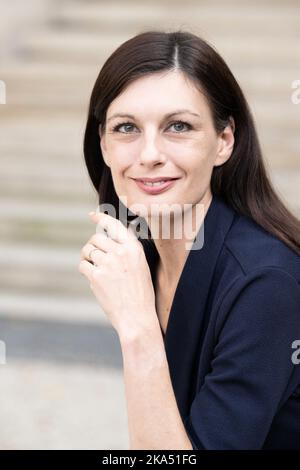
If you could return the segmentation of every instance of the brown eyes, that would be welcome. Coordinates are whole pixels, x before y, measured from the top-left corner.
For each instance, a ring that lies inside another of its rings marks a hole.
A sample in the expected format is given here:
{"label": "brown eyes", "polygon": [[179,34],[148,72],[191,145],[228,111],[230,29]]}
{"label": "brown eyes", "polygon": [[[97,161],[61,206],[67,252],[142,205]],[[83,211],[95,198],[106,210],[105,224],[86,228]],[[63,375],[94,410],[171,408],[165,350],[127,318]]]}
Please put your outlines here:
{"label": "brown eyes", "polygon": [[[119,131],[123,126],[127,128],[134,127],[134,125],[133,124],[129,122],[124,122],[126,123],[120,123],[113,127],[112,131],[115,132],[120,132],[126,134],[130,133],[132,132],[127,132]],[[187,131],[191,130],[192,128],[192,127],[189,123],[182,121],[179,120],[172,123],[171,123],[169,127],[180,124],[178,125],[182,126],[183,125],[187,127]],[[174,133],[179,133],[183,131],[180,128],[179,131],[177,126],[177,131]]]}

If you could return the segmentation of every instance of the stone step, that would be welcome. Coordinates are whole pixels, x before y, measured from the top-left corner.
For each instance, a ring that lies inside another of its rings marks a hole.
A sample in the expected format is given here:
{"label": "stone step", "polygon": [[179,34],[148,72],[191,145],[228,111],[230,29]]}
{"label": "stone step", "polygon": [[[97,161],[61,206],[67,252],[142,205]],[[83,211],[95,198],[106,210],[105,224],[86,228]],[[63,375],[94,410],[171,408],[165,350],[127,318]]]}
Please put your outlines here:
{"label": "stone step", "polygon": [[[0,293],[0,317],[6,317],[31,320],[29,321],[37,320],[58,321],[71,324],[73,323],[96,324],[112,327],[107,317],[104,313],[94,295],[89,289],[84,297],[76,297],[65,295],[48,295],[44,292],[37,292],[31,293],[27,292],[21,293],[18,290],[6,291],[1,288]],[[14,250],[14,245],[10,248]]]}
{"label": "stone step", "polygon": [[0,180],[1,191],[0,192],[2,199],[21,200],[26,194],[26,199],[34,201],[39,201],[45,204],[50,202],[57,205],[77,205],[86,202],[86,207],[90,210],[94,208],[97,204],[98,197],[95,191],[91,186],[91,181],[87,178],[79,183],[73,184],[72,180],[62,180],[58,183],[54,180],[56,179],[50,180],[45,179],[41,181],[37,181],[35,178],[25,179],[20,176],[16,177],[13,177],[13,185],[12,182],[12,178],[8,179],[3,176]]}
{"label": "stone step", "polygon": [[[25,57],[29,60],[39,60],[40,58],[57,63],[96,64],[102,64],[115,49],[129,38],[127,34],[112,31],[106,32],[86,32],[62,31],[42,28],[27,34],[23,41],[16,50],[16,54],[20,57]],[[228,36],[228,29],[225,35],[215,31],[207,35],[207,40],[213,43],[226,60],[230,60],[231,65],[240,64],[247,64],[251,61],[254,66],[279,63],[283,66],[292,63],[299,54],[300,46],[297,40],[298,34],[286,35],[269,36],[251,35],[242,37],[238,34]],[[161,24],[165,27],[164,20]],[[156,23],[154,27],[160,27]]]}
{"label": "stone step", "polygon": [[1,1],[0,28],[0,62],[6,63],[14,52],[15,48],[22,40],[27,31],[29,31],[35,28],[37,24],[41,25],[46,23],[50,13],[50,4],[54,2],[51,0],[32,0],[25,2],[22,0],[11,0],[9,1]]}
{"label": "stone step", "polygon": [[44,27],[35,30],[26,34],[22,43],[15,49],[15,57],[22,57],[28,60],[39,60],[41,57],[43,61],[47,60],[49,62],[54,60],[58,63],[72,63],[79,64],[98,63],[102,64],[106,58],[115,48],[128,39],[127,35],[116,31],[109,34],[95,33],[66,32]]}
{"label": "stone step", "polygon": [[71,204],[65,204],[64,206],[49,202],[46,204],[37,200],[33,201],[25,197],[22,199],[18,199],[14,200],[3,197],[1,197],[0,204],[0,214],[2,221],[5,217],[7,221],[11,217],[20,220],[36,220],[60,223],[68,223],[72,222],[80,224],[81,223],[85,223],[92,227],[93,225],[88,216],[88,211],[97,209],[96,207],[92,207],[86,204],[78,204],[75,206]]}
{"label": "stone step", "polygon": [[[0,278],[1,291],[13,296],[16,291],[20,295],[34,295],[37,293],[49,296],[51,298],[55,298],[63,296],[68,296],[74,300],[90,297],[90,290],[89,281],[78,270],[78,265],[80,261],[80,251],[83,245],[87,242],[88,237],[84,240],[82,236],[82,243],[76,248],[70,249],[69,244],[63,247],[59,245],[59,241],[51,246],[51,244],[43,245],[43,240],[35,241],[33,236],[26,244],[24,239],[20,240],[8,239],[2,243],[2,248],[0,254],[1,265]],[[93,231],[91,229],[88,236],[92,235]]]}
{"label": "stone step", "polygon": [[[24,107],[18,115],[9,112],[10,106],[6,105],[0,108],[0,117],[1,121],[0,132],[0,143],[1,155],[5,156],[6,153],[17,152],[21,159],[20,163],[24,164],[24,159],[32,154],[36,155],[40,155],[39,160],[44,167],[45,159],[59,159],[63,164],[66,155],[74,161],[81,157],[84,133],[86,122],[86,117],[85,113],[80,114],[68,113],[64,110],[57,110],[53,113],[47,113],[41,114],[40,110],[27,108]],[[55,160],[56,165],[59,160]]]}
{"label": "stone step", "polygon": [[[69,204],[58,203],[49,201],[46,203],[28,199],[23,196],[23,199],[8,199],[1,197],[0,213],[2,222],[1,227],[1,239],[3,243],[10,241],[17,243],[26,243],[28,255],[32,256],[33,247],[30,244],[35,244],[64,250],[71,247],[73,248],[72,255],[74,259],[74,249],[78,254],[81,248],[96,230],[96,225],[91,222],[88,216],[88,212],[97,208],[98,204],[83,206],[80,208],[78,202],[75,207],[71,200]],[[78,261],[75,258],[74,263]]]}
{"label": "stone step", "polygon": [[276,190],[283,201],[287,205],[289,209],[293,212],[300,218],[300,200],[299,196],[300,180],[300,164],[298,168],[291,171],[288,168],[284,167],[280,169],[277,169],[271,166],[268,167],[269,174],[272,182]]}
{"label": "stone step", "polygon": [[271,128],[281,130],[285,130],[288,128],[291,133],[297,134],[299,130],[300,118],[300,105],[293,104],[291,100],[289,91],[287,91],[286,100],[282,101],[274,102],[271,100],[267,102],[254,101],[254,99],[248,98],[249,105],[257,124],[265,129],[269,129]]}
{"label": "stone step", "polygon": [[[194,8],[196,6],[200,4],[204,6],[213,6],[215,7],[224,5],[222,0],[189,0],[189,4]],[[280,7],[282,4],[281,0],[254,0],[250,3],[255,7],[265,5],[269,5],[276,6]],[[99,0],[73,0],[75,5],[81,5],[84,9],[86,5],[99,4]],[[241,4],[240,0],[228,0],[227,5],[231,8],[237,9]],[[156,6],[163,4],[169,5],[168,0],[154,0],[150,3]],[[298,6],[298,0],[286,0],[285,5],[288,7],[293,6]],[[182,0],[173,0],[174,8],[181,7],[182,5]],[[132,6],[140,4],[140,0],[129,0],[129,2]],[[70,4],[70,0],[55,0],[59,4],[64,4],[65,2]],[[111,0],[110,3],[120,5],[120,0]]]}
{"label": "stone step", "polygon": [[299,142],[287,141],[282,141],[279,136],[275,136],[273,143],[264,142],[261,138],[263,154],[265,160],[270,166],[279,171],[284,170],[291,171],[295,171],[299,170],[300,166],[299,147]]}
{"label": "stone step", "polygon": [[299,31],[299,23],[296,13],[299,8],[299,4],[295,2],[273,4],[271,10],[269,2],[263,1],[258,5],[254,3],[247,3],[235,2],[225,9],[222,2],[189,2],[190,9],[179,1],[171,11],[169,1],[158,1],[154,9],[152,4],[139,3],[135,1],[127,1],[125,9],[123,1],[115,1],[106,4],[105,8],[99,8],[99,4],[95,2],[76,2],[64,1],[59,5],[50,22],[54,27],[58,26],[64,29],[109,31],[120,24],[123,31],[133,32],[138,24],[141,29],[152,28],[155,23],[163,18],[167,27],[180,18],[182,22],[196,22],[201,29],[212,31],[233,31],[240,34],[253,34],[253,30],[264,34],[271,33],[277,30],[288,34],[294,31]]}
{"label": "stone step", "polygon": [[[48,152],[41,157],[40,155],[42,151],[28,154],[28,150],[22,156],[22,161],[20,161],[20,155],[18,152],[18,147],[14,148],[12,145],[12,149],[1,149],[2,154],[1,159],[2,170],[0,176],[0,180],[5,186],[5,182],[9,182],[14,185],[18,179],[23,179],[33,184],[42,189],[44,184],[50,183],[57,184],[58,188],[62,184],[66,183],[68,189],[73,185],[77,185],[77,191],[82,189],[77,184],[86,183],[87,172],[84,161],[83,155],[74,155],[70,152],[61,159],[52,157]],[[3,191],[1,187],[0,193]]]}
{"label": "stone step", "polygon": [[73,109],[79,113],[83,108],[87,106],[90,94],[94,83],[99,72],[98,67],[93,66],[81,67],[71,64],[62,65],[30,62],[16,62],[0,67],[0,77],[6,84],[6,98],[7,106],[33,106],[47,110],[52,109]]}

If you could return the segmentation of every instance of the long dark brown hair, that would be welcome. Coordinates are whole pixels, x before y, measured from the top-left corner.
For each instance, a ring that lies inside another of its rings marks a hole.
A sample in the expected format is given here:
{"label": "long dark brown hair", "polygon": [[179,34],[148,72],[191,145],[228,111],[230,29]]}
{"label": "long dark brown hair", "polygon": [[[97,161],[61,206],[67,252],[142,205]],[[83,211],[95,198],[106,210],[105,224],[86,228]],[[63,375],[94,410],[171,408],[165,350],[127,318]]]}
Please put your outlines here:
{"label": "long dark brown hair", "polygon": [[193,33],[179,30],[174,32],[154,31],[146,31],[131,38],[119,46],[104,63],[97,78],[91,94],[84,138],[84,157],[90,178],[99,196],[99,204],[113,204],[118,218],[119,199],[115,191],[110,169],[104,162],[100,148],[99,125],[105,130],[106,112],[111,102],[123,91],[125,87],[138,78],[152,73],[170,70],[181,70],[206,95],[212,112],[214,126],[217,132],[221,132],[228,123],[231,115],[234,119],[235,127],[235,141],[233,151],[229,159],[223,165],[212,168],[211,187],[212,194],[218,196],[240,214],[250,217],[267,231],[281,240],[299,255],[300,253],[300,222],[287,208],[276,193],[265,168],[261,149],[252,115],[245,97],[239,85],[225,62],[212,46]]}

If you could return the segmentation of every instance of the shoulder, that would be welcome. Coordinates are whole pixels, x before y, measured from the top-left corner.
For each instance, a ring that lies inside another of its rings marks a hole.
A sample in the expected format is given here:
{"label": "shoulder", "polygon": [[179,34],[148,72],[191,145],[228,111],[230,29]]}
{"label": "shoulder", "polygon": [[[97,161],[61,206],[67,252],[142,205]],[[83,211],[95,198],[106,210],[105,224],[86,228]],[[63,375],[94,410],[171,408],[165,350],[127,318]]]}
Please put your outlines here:
{"label": "shoulder", "polygon": [[284,243],[279,239],[265,230],[251,219],[243,216],[237,216],[225,239],[222,251],[220,255],[216,271],[217,285],[216,296],[214,304],[217,314],[219,327],[227,317],[236,317],[238,322],[243,318],[247,329],[252,322],[253,328],[261,322],[265,322],[265,327],[277,324],[282,326],[283,323],[290,322],[290,328],[286,325],[288,329],[295,327],[300,328],[300,257]]}
{"label": "shoulder", "polygon": [[[284,275],[284,272],[295,278],[295,280],[300,284],[300,256],[282,241],[274,235],[268,232],[253,220],[245,216],[237,215],[235,222],[229,231],[224,242],[223,255],[235,262],[244,276],[251,275],[251,273],[258,275],[260,270],[267,271],[269,277]],[[278,271],[276,276],[276,269]]]}
{"label": "shoulder", "polygon": [[214,339],[225,334],[226,338],[235,338],[240,343],[249,343],[252,349],[260,343],[262,350],[269,347],[272,342],[269,338],[273,337],[275,343],[273,351],[280,349],[279,341],[283,347],[285,355],[289,354],[291,345],[300,331],[300,283],[287,272],[279,268],[268,267],[253,269],[250,273],[239,276],[231,285],[224,295],[219,300],[215,306]]}

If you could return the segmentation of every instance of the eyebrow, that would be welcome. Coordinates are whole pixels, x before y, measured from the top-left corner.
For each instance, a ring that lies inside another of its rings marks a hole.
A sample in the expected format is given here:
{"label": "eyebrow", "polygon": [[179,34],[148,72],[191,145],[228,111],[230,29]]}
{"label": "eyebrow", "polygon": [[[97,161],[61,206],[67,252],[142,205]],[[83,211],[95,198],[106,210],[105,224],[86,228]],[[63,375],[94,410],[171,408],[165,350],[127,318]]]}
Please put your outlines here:
{"label": "eyebrow", "polygon": [[[179,109],[167,114],[164,117],[164,119],[166,119],[175,115],[180,114],[187,113],[198,117],[202,117],[200,115],[187,109]],[[107,121],[108,122],[113,119],[117,117],[125,117],[133,119],[135,119],[135,116],[131,114],[123,113],[116,113],[112,115]]]}

